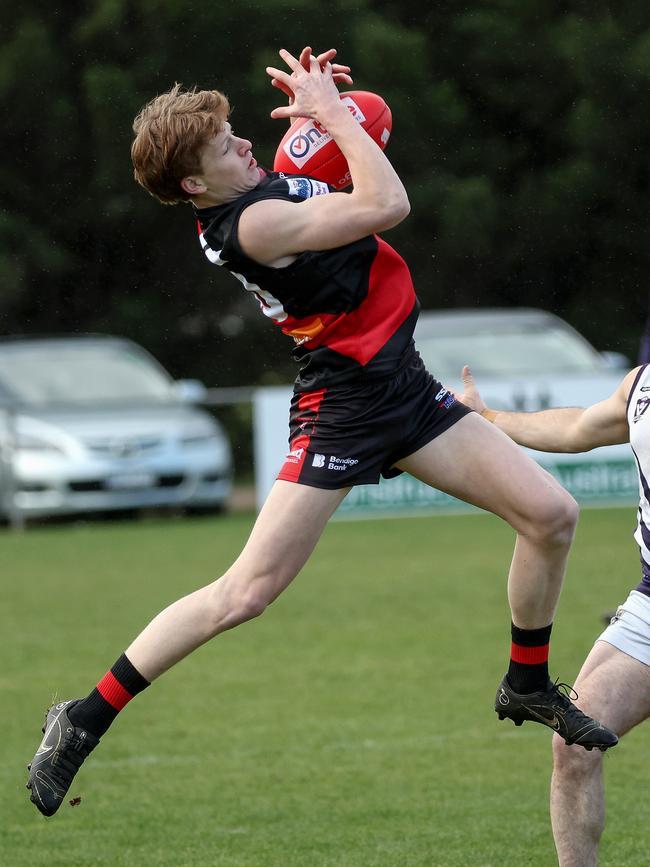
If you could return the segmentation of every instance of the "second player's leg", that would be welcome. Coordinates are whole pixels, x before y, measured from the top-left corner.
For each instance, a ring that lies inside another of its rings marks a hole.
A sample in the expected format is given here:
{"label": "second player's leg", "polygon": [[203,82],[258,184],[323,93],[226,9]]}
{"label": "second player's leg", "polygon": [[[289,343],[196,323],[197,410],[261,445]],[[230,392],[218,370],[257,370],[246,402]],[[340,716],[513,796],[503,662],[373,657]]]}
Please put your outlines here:
{"label": "second player's leg", "polygon": [[126,651],[127,657],[142,676],[151,681],[210,638],[257,616],[280,594],[298,573],[313,550],[327,522],[349,489],[329,491],[277,480],[262,509],[248,541],[239,557],[221,578],[170,605],[154,618]]}
{"label": "second player's leg", "polygon": [[[602,772],[603,756],[598,750],[588,752],[575,746],[568,746],[557,735],[553,740],[553,755],[554,765],[551,783],[551,820],[560,867],[598,867],[598,848],[604,825],[605,811]],[[576,702],[584,712],[599,719],[606,725],[622,735],[650,716],[650,667],[603,641],[597,641],[587,657],[574,687],[580,696]]]}
{"label": "second player's leg", "polygon": [[472,412],[414,454],[398,462],[398,466],[433,487],[494,513],[507,521],[518,534],[508,582],[508,594],[514,622],[523,629],[535,629],[546,626],[553,620],[578,515],[577,504],[567,492],[503,433],[476,414]]}

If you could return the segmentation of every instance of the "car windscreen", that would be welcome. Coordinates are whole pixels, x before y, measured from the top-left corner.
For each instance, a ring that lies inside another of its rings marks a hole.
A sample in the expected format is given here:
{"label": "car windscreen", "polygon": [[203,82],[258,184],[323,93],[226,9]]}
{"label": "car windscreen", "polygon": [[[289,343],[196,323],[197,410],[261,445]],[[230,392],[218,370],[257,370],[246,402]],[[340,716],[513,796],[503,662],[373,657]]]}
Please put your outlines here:
{"label": "car windscreen", "polygon": [[439,379],[459,379],[462,366],[468,363],[474,373],[481,376],[509,377],[523,375],[584,374],[602,371],[603,366],[595,350],[571,331],[545,325],[477,326],[472,330],[453,327],[446,329],[442,320],[435,328],[432,322],[426,322],[421,330],[416,329],[416,346],[430,372]]}
{"label": "car windscreen", "polygon": [[79,405],[112,402],[157,402],[170,399],[171,381],[159,367],[145,354],[124,344],[74,343],[49,343],[0,345],[0,390],[15,400],[34,405],[57,404]]}

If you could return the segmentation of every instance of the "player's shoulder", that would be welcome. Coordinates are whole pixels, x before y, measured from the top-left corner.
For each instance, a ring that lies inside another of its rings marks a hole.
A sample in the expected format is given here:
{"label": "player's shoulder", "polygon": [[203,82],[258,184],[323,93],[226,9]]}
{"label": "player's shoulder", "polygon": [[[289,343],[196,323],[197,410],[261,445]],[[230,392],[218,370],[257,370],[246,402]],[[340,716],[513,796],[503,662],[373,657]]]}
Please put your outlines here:
{"label": "player's shoulder", "polygon": [[274,172],[268,174],[256,189],[246,196],[240,203],[240,228],[244,226],[253,226],[256,232],[261,227],[267,230],[271,229],[273,222],[296,218],[298,213],[293,211],[294,206],[334,192],[327,183],[302,175],[290,175]]}

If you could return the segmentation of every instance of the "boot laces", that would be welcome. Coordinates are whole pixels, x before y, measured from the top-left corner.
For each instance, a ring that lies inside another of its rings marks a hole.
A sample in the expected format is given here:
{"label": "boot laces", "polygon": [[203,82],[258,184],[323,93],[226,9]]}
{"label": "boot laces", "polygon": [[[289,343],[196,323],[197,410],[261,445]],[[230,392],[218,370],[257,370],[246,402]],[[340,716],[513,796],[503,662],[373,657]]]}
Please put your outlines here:
{"label": "boot laces", "polygon": [[586,718],[584,714],[573,703],[579,698],[578,694],[571,685],[556,680],[550,689],[555,693],[556,700],[564,714],[576,718]]}

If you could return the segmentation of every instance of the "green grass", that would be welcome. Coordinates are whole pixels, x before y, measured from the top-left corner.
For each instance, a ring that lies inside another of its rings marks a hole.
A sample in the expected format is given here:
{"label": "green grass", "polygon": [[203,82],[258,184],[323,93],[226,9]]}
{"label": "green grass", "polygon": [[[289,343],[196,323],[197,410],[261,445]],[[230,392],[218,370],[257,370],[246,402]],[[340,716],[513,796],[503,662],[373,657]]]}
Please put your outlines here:
{"label": "green grass", "polygon": [[[85,694],[151,616],[167,603],[220,574],[238,552],[249,531],[251,517],[32,528],[23,535],[1,534],[3,668],[0,681],[3,704],[0,815],[0,862],[7,867],[217,867],[542,867],[555,864],[547,808],[551,740],[541,727],[499,723],[491,707],[507,658],[510,630],[504,583],[513,541],[510,529],[488,515],[332,523],[303,574],[263,617],[215,640],[168,673],[129,706],[79,775],[70,795],[82,795],[82,804],[45,821],[27,800],[25,764],[38,743],[42,712],[55,691],[60,699]],[[622,509],[584,511],[556,623],[551,658],[552,673],[570,682],[600,629],[599,616],[622,600],[638,578],[638,554],[632,538],[634,511]],[[602,866],[647,865],[650,840],[644,811],[650,747],[641,727],[607,755],[608,825],[602,851]]]}

